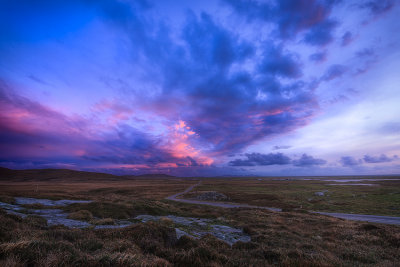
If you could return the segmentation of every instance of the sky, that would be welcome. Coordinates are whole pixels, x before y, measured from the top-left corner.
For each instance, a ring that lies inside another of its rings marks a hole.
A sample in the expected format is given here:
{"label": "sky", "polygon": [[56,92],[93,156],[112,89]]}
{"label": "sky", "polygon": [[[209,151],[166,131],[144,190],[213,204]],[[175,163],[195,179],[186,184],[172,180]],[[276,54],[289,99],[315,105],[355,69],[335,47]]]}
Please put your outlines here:
{"label": "sky", "polygon": [[1,0],[0,5],[0,166],[16,169],[47,168],[63,168],[124,174],[162,173],[180,176],[262,175],[268,176],[400,174],[400,19],[400,1],[386,0],[341,1],[337,0],[204,0],[200,1],[166,0]]}

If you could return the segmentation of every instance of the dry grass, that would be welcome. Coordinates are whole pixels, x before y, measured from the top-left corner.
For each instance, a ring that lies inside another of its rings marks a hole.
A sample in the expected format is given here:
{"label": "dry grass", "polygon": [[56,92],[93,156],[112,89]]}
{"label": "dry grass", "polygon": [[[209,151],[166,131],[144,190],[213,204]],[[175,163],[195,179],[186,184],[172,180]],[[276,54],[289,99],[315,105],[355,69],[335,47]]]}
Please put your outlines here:
{"label": "dry grass", "polygon": [[152,199],[161,200],[168,196],[182,191],[191,185],[197,182],[180,178],[156,179],[147,180],[142,178],[128,180],[89,182],[69,182],[63,181],[51,182],[45,181],[27,182],[1,181],[0,186],[1,197],[6,198],[12,196],[17,196],[56,199],[90,199],[100,201],[119,201],[137,199]]}
{"label": "dry grass", "polygon": [[69,214],[68,218],[70,219],[86,221],[89,221],[93,219],[93,216],[91,212],[87,210],[78,210],[80,211],[73,212]]}
{"label": "dry grass", "polygon": [[[400,180],[363,182],[357,182],[377,185],[375,186],[354,186],[350,185],[342,186],[336,186],[328,185],[334,183],[327,181],[304,181],[300,180],[286,181],[275,181],[270,178],[261,178],[261,181],[256,178],[210,178],[202,180],[202,185],[198,187],[192,192],[182,197],[190,198],[207,191],[216,191],[224,194],[228,196],[232,202],[243,203],[261,206],[275,207],[289,210],[294,208],[298,209],[333,212],[338,212],[396,216],[400,216]],[[325,192],[325,196],[318,196],[314,194],[321,191]]]}
{"label": "dry grass", "polygon": [[277,264],[283,266],[395,266],[400,260],[400,227],[352,222],[312,214],[294,213],[275,213],[266,211],[242,209],[232,210],[218,210],[219,215],[224,217],[227,223],[243,228],[253,239],[248,243],[238,242],[232,247],[212,236],[206,236],[198,241],[185,236],[178,240],[174,230],[166,220],[156,223],[152,222],[138,224],[122,229],[105,229],[101,230],[85,229],[69,229],[62,227],[54,227],[46,228],[43,221],[30,222],[28,218],[23,219],[0,212],[0,266],[32,265],[37,266],[63,266],[67,265],[90,266],[135,266],[139,265],[148,266],[265,266]]}
{"label": "dry grass", "polygon": [[[146,180],[137,178],[124,182],[120,181],[76,182],[72,183],[48,181],[37,182],[39,190],[35,191],[34,183],[3,181],[0,187],[3,201],[12,202],[12,196],[27,196],[45,198],[92,199],[94,203],[74,204],[63,208],[74,217],[88,220],[90,214],[101,219],[105,223],[113,223],[115,219],[126,219],[142,214],[188,216],[192,217],[213,218],[235,227],[243,228],[245,232],[251,236],[252,241],[248,243],[237,242],[232,247],[210,235],[197,240],[184,236],[178,240],[171,222],[167,218],[157,222],[140,223],[126,228],[116,229],[70,229],[60,226],[47,227],[45,219],[31,215],[24,219],[6,213],[0,209],[0,266],[211,266],[267,266],[271,265],[288,266],[397,266],[400,261],[400,226],[394,226],[347,221],[305,212],[285,212],[277,213],[264,210],[240,209],[224,209],[208,206],[192,205],[163,200],[165,196],[182,191],[188,186],[197,182],[175,178]],[[290,206],[293,196],[300,192],[313,192],[321,187],[320,183],[308,190],[304,185],[294,183],[297,189],[291,188],[288,182],[260,182],[253,179],[241,180],[203,179],[203,185],[197,191],[208,190],[219,191],[231,197],[232,201],[245,202],[246,198],[250,203],[270,205],[281,203]],[[287,197],[282,193],[287,186]]]}
{"label": "dry grass", "polygon": [[103,219],[91,220],[90,223],[96,225],[115,225],[115,220],[111,218],[105,218]]}

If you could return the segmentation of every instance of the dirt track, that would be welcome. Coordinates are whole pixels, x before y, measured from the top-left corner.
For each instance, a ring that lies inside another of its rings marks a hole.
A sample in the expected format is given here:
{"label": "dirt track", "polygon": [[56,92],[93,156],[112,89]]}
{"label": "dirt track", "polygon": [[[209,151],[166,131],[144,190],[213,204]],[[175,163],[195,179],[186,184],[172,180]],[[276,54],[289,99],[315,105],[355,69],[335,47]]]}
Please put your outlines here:
{"label": "dirt track", "polygon": [[[177,197],[187,193],[197,186],[201,184],[201,180],[200,182],[187,188],[187,189],[182,192],[172,195],[166,198],[166,199],[179,202],[193,204],[206,205],[225,208],[253,208],[264,209],[278,212],[282,209],[277,208],[258,206],[237,203],[219,202],[214,202],[197,200],[185,199],[177,198]],[[352,214],[340,213],[318,212],[312,211],[313,213],[317,213],[338,218],[357,221],[364,221],[378,223],[400,225],[400,217],[382,216],[374,215]]]}

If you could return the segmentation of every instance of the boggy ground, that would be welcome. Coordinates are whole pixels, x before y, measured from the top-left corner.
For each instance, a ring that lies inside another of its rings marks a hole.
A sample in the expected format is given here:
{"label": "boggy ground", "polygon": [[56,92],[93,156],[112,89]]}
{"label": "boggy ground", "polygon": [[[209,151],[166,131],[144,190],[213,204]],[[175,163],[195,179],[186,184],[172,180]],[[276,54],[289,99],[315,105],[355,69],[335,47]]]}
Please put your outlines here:
{"label": "boggy ground", "polygon": [[[246,243],[238,242],[231,246],[209,235],[197,240],[184,236],[177,240],[174,226],[169,219],[155,222],[139,223],[125,228],[115,229],[71,229],[61,226],[47,226],[43,217],[29,216],[23,219],[0,210],[0,266],[196,266],[266,266],[270,265],[289,266],[397,266],[400,261],[400,227],[396,226],[347,221],[307,212],[287,209],[283,212],[251,209],[224,209],[210,206],[194,205],[165,200],[166,196],[180,192],[197,181],[178,178],[157,178],[148,179],[140,178],[127,181],[89,181],[69,183],[65,181],[5,181],[0,183],[0,201],[12,203],[15,196],[58,199],[87,199],[95,202],[74,204],[60,208],[83,218],[88,214],[107,221],[130,218],[143,214],[167,216],[172,215],[185,217],[210,218],[244,230],[251,238],[251,242]],[[269,192],[264,181],[253,179],[244,179],[241,184],[236,178],[231,180],[211,179],[204,179],[201,190],[222,192],[236,202],[244,201],[245,195],[256,190],[256,184],[260,182],[259,197],[248,194],[249,203],[263,201],[266,206],[272,206],[268,194],[277,194],[284,204],[293,201],[289,181],[273,181],[281,184],[280,190],[289,190],[288,197],[277,193],[277,188]],[[320,191],[322,185],[310,189],[304,188],[304,195],[315,197],[314,191]],[[230,187],[233,191],[223,190]],[[296,189],[299,195],[302,189]],[[264,201],[262,195],[267,195]]]}

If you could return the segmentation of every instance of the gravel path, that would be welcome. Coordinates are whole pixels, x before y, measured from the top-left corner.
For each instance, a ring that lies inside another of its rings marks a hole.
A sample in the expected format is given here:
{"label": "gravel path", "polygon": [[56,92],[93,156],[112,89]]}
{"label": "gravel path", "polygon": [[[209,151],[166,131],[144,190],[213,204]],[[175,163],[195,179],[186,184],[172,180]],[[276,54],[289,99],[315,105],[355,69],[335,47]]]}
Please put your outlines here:
{"label": "gravel path", "polygon": [[[177,197],[187,193],[197,186],[201,185],[201,181],[196,184],[189,187],[185,191],[170,196],[165,199],[179,202],[193,204],[206,205],[225,208],[253,208],[264,209],[272,211],[276,211],[278,212],[283,210],[277,208],[258,206],[251,205],[245,204],[234,203],[220,202],[215,202],[196,200],[177,198]],[[349,220],[360,221],[365,221],[375,223],[391,224],[396,225],[400,225],[400,217],[382,216],[374,215],[352,214],[341,213],[319,212],[312,212],[315,213]]]}
{"label": "gravel path", "polygon": [[166,199],[179,202],[193,204],[208,205],[217,207],[228,208],[242,208],[240,207],[249,208],[256,208],[265,209],[273,211],[281,211],[281,209],[277,208],[266,207],[256,206],[252,205],[235,203],[221,202],[216,202],[197,200],[186,199],[176,198],[179,196],[185,194],[189,192],[195,187],[201,184],[201,182],[198,183],[189,187],[185,190],[184,191],[170,196],[166,198]]}

